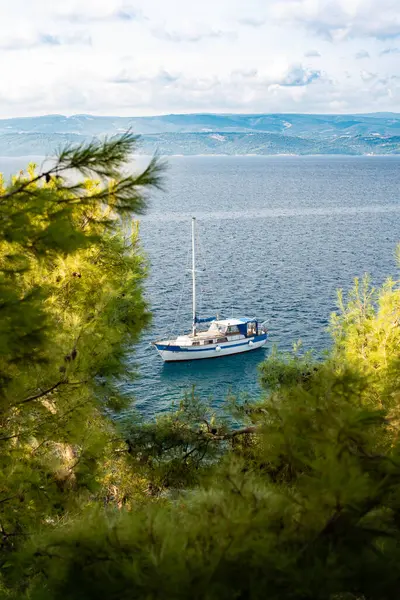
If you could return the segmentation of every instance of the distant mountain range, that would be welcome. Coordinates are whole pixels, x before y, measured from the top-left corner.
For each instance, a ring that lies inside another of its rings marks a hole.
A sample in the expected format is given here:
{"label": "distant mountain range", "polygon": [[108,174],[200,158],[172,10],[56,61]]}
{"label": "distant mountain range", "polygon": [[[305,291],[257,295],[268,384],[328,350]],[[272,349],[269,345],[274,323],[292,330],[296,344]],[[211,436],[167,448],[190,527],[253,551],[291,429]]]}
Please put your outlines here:
{"label": "distant mountain range", "polygon": [[102,117],[86,115],[76,115],[69,117],[59,115],[6,119],[0,120],[0,156],[52,155],[61,146],[117,134],[130,129],[141,136],[139,153],[144,154],[181,155],[215,154],[232,155],[254,154],[259,155],[293,154],[298,155],[335,154],[355,155],[374,154],[400,154],[400,114],[390,113],[377,113],[357,115],[261,114],[257,115],[216,114],[190,114],[143,117]]}

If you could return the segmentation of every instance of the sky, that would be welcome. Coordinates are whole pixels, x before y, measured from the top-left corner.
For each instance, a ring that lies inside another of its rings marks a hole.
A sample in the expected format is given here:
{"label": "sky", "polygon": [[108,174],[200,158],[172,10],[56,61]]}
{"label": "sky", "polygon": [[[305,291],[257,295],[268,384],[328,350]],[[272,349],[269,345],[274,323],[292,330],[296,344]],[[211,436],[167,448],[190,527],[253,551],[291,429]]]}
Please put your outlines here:
{"label": "sky", "polygon": [[400,0],[199,0],[131,0],[0,0],[0,118],[49,114],[144,115],[199,112],[240,113],[337,113],[400,112]]}

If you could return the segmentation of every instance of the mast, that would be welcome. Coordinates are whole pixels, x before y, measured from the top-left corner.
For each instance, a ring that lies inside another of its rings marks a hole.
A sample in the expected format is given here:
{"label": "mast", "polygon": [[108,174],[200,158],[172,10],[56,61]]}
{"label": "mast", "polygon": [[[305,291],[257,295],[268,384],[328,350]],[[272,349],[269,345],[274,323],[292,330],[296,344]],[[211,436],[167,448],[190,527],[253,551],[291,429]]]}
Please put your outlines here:
{"label": "mast", "polygon": [[195,262],[195,230],[196,218],[192,216],[192,291],[193,321],[192,330],[193,336],[196,336],[196,285]]}

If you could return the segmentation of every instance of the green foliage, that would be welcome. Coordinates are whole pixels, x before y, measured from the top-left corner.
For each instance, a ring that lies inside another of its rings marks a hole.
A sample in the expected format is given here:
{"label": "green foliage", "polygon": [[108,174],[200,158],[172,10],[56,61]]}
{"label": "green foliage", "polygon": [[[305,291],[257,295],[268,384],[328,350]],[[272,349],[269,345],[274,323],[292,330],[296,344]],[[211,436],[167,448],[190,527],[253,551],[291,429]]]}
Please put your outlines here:
{"label": "green foliage", "polygon": [[[400,550],[400,291],[397,282],[389,280],[378,290],[372,289],[368,277],[357,281],[346,302],[339,293],[337,313],[331,316],[332,350],[322,361],[296,344],[292,353],[280,354],[275,348],[260,369],[263,394],[257,403],[229,403],[236,425],[217,415],[192,391],[177,407],[147,423],[136,417],[117,431],[103,410],[123,404],[117,381],[130,374],[124,359],[127,347],[135,341],[148,316],[141,289],[145,268],[135,232],[129,241],[119,231],[127,210],[142,210],[141,185],[159,182],[146,174],[136,179],[128,199],[119,173],[128,148],[125,136],[121,142],[61,153],[57,173],[79,168],[82,174],[95,173],[107,182],[71,184],[54,176],[35,179],[34,170],[2,191],[0,206],[4,228],[0,256],[2,284],[0,310],[4,310],[0,328],[2,390],[0,398],[1,438],[0,511],[2,575],[0,597],[48,600],[156,598],[310,600],[392,600],[398,594]],[[15,193],[26,206],[26,216],[19,216]],[[17,230],[8,229],[7,204]],[[64,228],[64,205],[69,214]]]}
{"label": "green foliage", "polygon": [[273,347],[269,356],[268,361],[263,362],[260,368],[260,378],[262,386],[266,389],[278,389],[292,385],[305,383],[312,375],[316,371],[318,367],[311,351],[301,354],[301,343],[298,343],[293,346],[293,352],[284,354],[279,352],[276,346]]}
{"label": "green foliage", "polygon": [[[139,246],[137,224],[130,225],[130,235],[125,235],[129,216],[144,211],[146,189],[160,185],[161,165],[154,159],[142,173],[121,175],[136,144],[136,137],[128,134],[114,139],[63,150],[48,171],[37,174],[35,164],[6,186],[2,178],[0,195],[0,565],[7,561],[8,554],[37,529],[54,526],[67,515],[81,510],[97,498],[110,498],[109,487],[118,484],[114,497],[119,501],[118,486],[133,494],[143,487],[142,482],[125,484],[111,472],[109,461],[122,444],[111,421],[104,416],[104,410],[124,404],[118,383],[130,374],[125,360],[127,352],[149,320],[149,313],[141,290],[147,268]],[[86,181],[83,176],[100,178]],[[122,458],[115,456],[116,465]]]}
{"label": "green foliage", "polygon": [[[347,303],[341,302],[339,314],[332,316],[333,350],[325,360],[317,362],[297,346],[292,356],[274,351],[260,370],[266,396],[257,403],[235,408],[245,425],[234,431],[216,422],[211,431],[208,409],[194,396],[181,404],[177,411],[159,418],[155,423],[133,427],[130,433],[131,455],[136,463],[145,450],[148,479],[159,476],[160,487],[186,487],[181,493],[161,502],[142,503],[140,508],[118,514],[97,512],[60,529],[57,533],[33,540],[22,556],[18,572],[30,573],[29,597],[39,599],[108,598],[250,598],[334,600],[343,598],[381,600],[395,598],[400,581],[400,449],[395,394],[398,389],[398,372],[393,366],[399,358],[398,330],[393,324],[400,316],[397,285],[390,281],[375,293],[366,280],[361,287],[357,281]],[[214,452],[203,462],[197,463],[203,435]],[[173,475],[170,482],[165,480],[165,472]]]}
{"label": "green foliage", "polygon": [[204,476],[209,473],[226,448],[229,438],[227,424],[220,418],[218,419],[207,403],[201,401],[193,389],[191,394],[186,395],[177,408],[157,416],[154,421],[144,422],[140,419],[125,425],[125,432],[129,455],[149,483],[149,490],[153,496],[182,489],[186,489],[199,483]]}
{"label": "green foliage", "polygon": [[368,378],[368,385],[364,394],[364,401],[374,406],[377,405],[390,411],[392,417],[398,414],[400,403],[400,310],[400,290],[397,282],[389,278],[379,291],[370,287],[368,277],[364,277],[361,287],[357,279],[345,306],[339,292],[339,313],[332,316],[331,329],[335,344],[333,352],[333,356],[337,363],[347,365],[356,369]]}

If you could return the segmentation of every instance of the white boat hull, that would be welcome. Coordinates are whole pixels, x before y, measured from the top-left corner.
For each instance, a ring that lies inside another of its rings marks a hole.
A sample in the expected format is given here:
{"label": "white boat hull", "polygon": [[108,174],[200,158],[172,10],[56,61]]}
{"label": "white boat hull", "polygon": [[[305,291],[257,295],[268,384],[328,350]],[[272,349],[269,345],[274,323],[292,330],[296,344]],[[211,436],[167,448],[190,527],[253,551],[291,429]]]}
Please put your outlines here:
{"label": "white boat hull", "polygon": [[245,338],[240,340],[234,340],[217,344],[208,344],[207,347],[189,346],[181,346],[160,342],[154,344],[161,358],[166,362],[171,362],[203,359],[218,358],[230,355],[246,352],[260,348],[266,344],[268,336],[266,333],[249,338]]}

